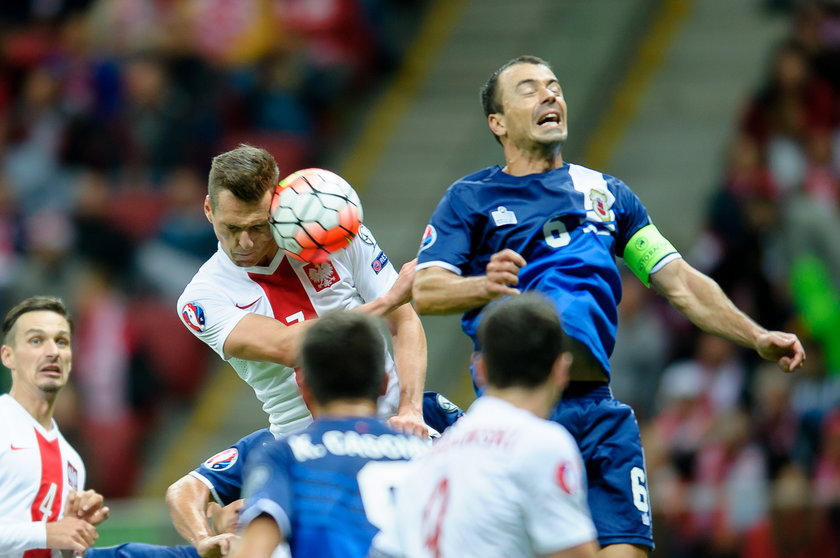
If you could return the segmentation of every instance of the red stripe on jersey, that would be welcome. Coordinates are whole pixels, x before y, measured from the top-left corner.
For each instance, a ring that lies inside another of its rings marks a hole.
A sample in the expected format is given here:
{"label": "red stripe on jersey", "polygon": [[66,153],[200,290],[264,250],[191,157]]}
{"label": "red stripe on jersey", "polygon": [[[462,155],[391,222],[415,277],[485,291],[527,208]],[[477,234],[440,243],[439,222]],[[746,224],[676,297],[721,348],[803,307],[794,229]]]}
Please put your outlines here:
{"label": "red stripe on jersey", "polygon": [[[48,441],[36,430],[35,432],[41,460],[41,480],[39,490],[31,507],[31,520],[49,522],[57,520],[62,506],[63,482],[62,458],[58,438],[52,441]],[[47,549],[28,550],[24,554],[24,558],[47,558],[51,557],[51,551]]]}
{"label": "red stripe on jersey", "polygon": [[286,257],[284,257],[277,269],[272,275],[249,273],[249,277],[263,289],[269,300],[275,318],[285,325],[290,325],[294,323],[317,317],[315,310],[303,285]]}

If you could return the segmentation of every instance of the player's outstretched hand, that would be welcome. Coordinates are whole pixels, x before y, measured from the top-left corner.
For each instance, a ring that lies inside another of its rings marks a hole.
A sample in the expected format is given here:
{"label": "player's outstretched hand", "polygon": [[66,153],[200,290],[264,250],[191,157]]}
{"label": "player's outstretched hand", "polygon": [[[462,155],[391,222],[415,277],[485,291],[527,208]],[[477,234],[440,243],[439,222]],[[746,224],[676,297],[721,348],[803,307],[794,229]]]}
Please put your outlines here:
{"label": "player's outstretched hand", "polygon": [[96,491],[90,489],[81,491],[70,490],[67,501],[65,505],[64,515],[80,518],[95,526],[106,520],[109,516],[109,508],[104,505],[104,497]]}
{"label": "player's outstretched hand", "polygon": [[760,356],[765,359],[771,361],[775,361],[784,372],[794,372],[803,365],[806,359],[806,355],[803,347],[798,337],[794,334],[776,331],[768,331],[757,340],[756,349]]}
{"label": "player's outstretched hand", "polygon": [[88,522],[73,516],[67,516],[58,521],[46,523],[47,543],[47,547],[51,549],[68,550],[72,550],[80,553],[85,551],[93,545],[98,536],[96,528]]}
{"label": "player's outstretched hand", "polygon": [[424,421],[421,412],[413,411],[409,412],[402,412],[388,419],[387,425],[395,430],[410,435],[414,435],[426,439],[429,437],[429,428]]}
{"label": "player's outstretched hand", "polygon": [[207,537],[198,542],[196,546],[196,550],[201,557],[205,558],[220,558],[228,555],[231,551],[235,542],[240,538],[232,533],[223,533],[223,534]]}
{"label": "player's outstretched hand", "polygon": [[412,296],[412,286],[417,260],[416,258],[402,265],[397,279],[387,294],[391,302],[391,309],[394,310],[400,306],[409,302]]}
{"label": "player's outstretched hand", "polygon": [[491,298],[495,298],[506,295],[515,295],[521,292],[514,287],[519,283],[518,276],[520,269],[526,265],[525,259],[518,253],[510,249],[504,249],[492,255],[486,267],[486,285],[487,295]]}

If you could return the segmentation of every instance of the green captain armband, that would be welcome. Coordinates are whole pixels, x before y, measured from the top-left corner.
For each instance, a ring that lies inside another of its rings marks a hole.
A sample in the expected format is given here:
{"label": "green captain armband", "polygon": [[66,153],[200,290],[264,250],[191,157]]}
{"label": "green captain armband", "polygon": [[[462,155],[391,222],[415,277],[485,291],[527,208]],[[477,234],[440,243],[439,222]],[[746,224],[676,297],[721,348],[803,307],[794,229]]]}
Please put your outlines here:
{"label": "green captain armband", "polygon": [[677,252],[673,245],[659,232],[655,225],[650,224],[639,229],[631,238],[625,247],[623,257],[627,265],[647,288],[650,283],[650,272],[664,257]]}

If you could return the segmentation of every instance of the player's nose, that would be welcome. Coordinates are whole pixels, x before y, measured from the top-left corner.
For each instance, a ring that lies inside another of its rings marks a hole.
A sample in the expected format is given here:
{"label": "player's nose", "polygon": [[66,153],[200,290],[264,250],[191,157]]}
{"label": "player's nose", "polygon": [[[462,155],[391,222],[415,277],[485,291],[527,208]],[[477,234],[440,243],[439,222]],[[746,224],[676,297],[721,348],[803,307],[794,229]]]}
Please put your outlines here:
{"label": "player's nose", "polygon": [[238,243],[242,248],[246,250],[250,250],[254,245],[253,241],[247,231],[240,232],[240,234]]}

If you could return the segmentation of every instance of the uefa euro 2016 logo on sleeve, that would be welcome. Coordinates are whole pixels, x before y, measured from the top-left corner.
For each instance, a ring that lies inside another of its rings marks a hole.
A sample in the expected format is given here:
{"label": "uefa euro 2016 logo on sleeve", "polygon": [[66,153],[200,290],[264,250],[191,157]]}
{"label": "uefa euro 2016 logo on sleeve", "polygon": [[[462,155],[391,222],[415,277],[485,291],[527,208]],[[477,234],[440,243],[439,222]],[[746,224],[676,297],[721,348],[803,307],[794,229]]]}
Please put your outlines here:
{"label": "uefa euro 2016 logo on sleeve", "polygon": [[182,317],[186,325],[195,331],[199,333],[203,331],[206,322],[203,308],[198,302],[191,302],[184,305],[182,309]]}
{"label": "uefa euro 2016 logo on sleeve", "polygon": [[238,459],[238,450],[235,448],[229,448],[216,454],[205,461],[204,466],[215,471],[222,471],[228,469],[236,463]]}
{"label": "uefa euro 2016 logo on sleeve", "polygon": [[420,243],[420,252],[428,248],[433,245],[436,240],[436,231],[434,227],[430,223],[426,227]]}

